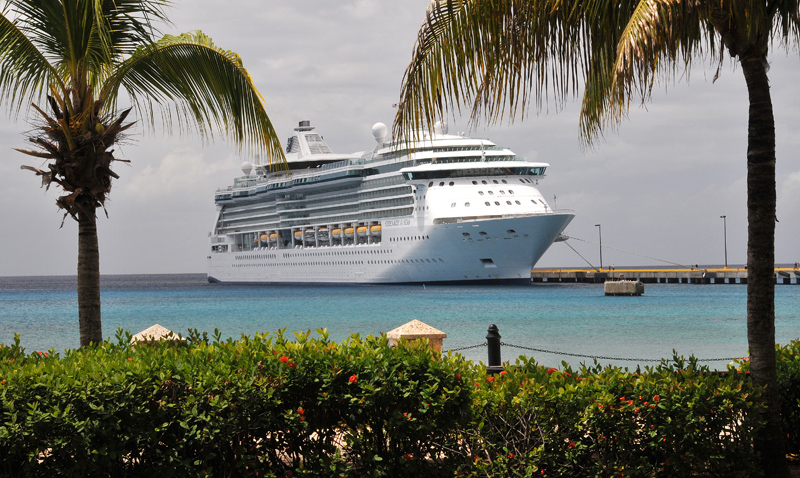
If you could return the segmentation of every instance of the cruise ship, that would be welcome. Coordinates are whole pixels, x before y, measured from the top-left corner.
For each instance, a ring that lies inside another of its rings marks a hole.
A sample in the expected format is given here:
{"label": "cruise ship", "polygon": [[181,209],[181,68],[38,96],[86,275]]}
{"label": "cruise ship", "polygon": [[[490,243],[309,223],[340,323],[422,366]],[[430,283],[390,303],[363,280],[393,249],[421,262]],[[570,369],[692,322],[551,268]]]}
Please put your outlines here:
{"label": "cruise ship", "polygon": [[378,122],[372,131],[377,143],[373,150],[350,154],[334,154],[309,121],[301,121],[285,145],[289,171],[274,172],[267,165],[242,164],[243,176],[234,179],[233,185],[215,192],[216,216],[207,256],[209,282],[232,283],[319,283],[356,284],[531,283],[531,269],[574,217],[570,210],[553,210],[537,188],[538,183],[544,176],[549,164],[529,161],[490,141],[450,133],[441,124],[412,142],[394,143],[387,140],[387,126]]}

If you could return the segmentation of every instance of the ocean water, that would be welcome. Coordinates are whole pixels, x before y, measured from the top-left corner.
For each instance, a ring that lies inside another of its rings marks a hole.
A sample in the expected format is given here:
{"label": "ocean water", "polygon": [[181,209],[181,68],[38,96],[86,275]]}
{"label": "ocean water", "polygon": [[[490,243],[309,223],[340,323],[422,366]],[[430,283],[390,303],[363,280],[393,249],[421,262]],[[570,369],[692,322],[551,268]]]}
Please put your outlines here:
{"label": "ocean water", "polygon": [[[728,358],[746,355],[746,285],[648,284],[642,297],[604,297],[602,284],[538,284],[522,286],[246,286],[207,283],[204,274],[103,276],[101,282],[104,337],[113,336],[119,327],[137,333],[157,323],[183,335],[190,327],[211,333],[218,328],[224,338],[285,329],[289,333],[327,328],[333,340],[342,340],[352,333],[365,335],[385,333],[415,318],[447,333],[443,349],[458,349],[484,343],[488,325],[497,324],[504,343],[502,354],[504,362],[525,354],[548,366],[557,366],[564,360],[574,365],[593,362],[591,356],[614,357],[599,362],[633,367],[677,353],[705,359],[725,359],[707,362],[713,368],[724,368]],[[27,351],[76,348],[79,344],[75,277],[0,277],[0,343],[12,343],[15,333],[21,333],[21,342]],[[779,284],[776,289],[776,341],[783,344],[800,336],[800,286]],[[486,362],[486,347],[477,347],[459,351],[471,360]],[[559,353],[531,351],[530,347]]]}

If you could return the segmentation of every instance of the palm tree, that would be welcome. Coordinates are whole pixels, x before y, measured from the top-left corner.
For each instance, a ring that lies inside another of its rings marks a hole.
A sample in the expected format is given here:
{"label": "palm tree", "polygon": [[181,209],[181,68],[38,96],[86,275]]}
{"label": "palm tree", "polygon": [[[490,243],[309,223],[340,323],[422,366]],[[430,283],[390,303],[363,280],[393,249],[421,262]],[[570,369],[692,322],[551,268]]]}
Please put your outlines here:
{"label": "palm tree", "polygon": [[406,71],[394,129],[395,136],[410,137],[416,129],[427,128],[447,115],[470,107],[472,121],[485,118],[491,123],[524,114],[531,103],[540,106],[549,94],[559,103],[582,93],[580,124],[583,142],[589,146],[604,129],[617,127],[626,114],[632,99],[648,100],[655,82],[689,70],[696,58],[707,59],[720,68],[726,59],[739,64],[744,75],[749,95],[748,166],[748,250],[747,323],[751,373],[755,386],[764,387],[765,425],[755,442],[766,476],[787,476],[776,387],[774,316],[774,237],[776,210],[774,119],[767,73],[767,58],[770,47],[797,46],[800,35],[799,1],[705,0],[443,0],[432,3],[421,27],[411,62]]}
{"label": "palm tree", "polygon": [[[205,140],[216,127],[240,148],[251,153],[266,153],[272,167],[285,165],[282,149],[265,110],[263,100],[237,54],[217,47],[201,31],[156,39],[155,22],[168,22],[165,12],[171,0],[0,0],[0,102],[12,113],[18,114],[24,105],[30,104],[39,117],[29,138],[36,148],[17,150],[48,163],[40,168],[23,166],[41,176],[43,186],[58,185],[64,190],[56,205],[79,223],[78,282],[80,346],[102,341],[96,210],[103,207],[116,175],[110,167],[116,159],[113,148],[133,124],[125,122],[132,108],[152,128],[159,112],[166,127],[197,131]],[[127,107],[120,112],[120,91],[127,92]]]}

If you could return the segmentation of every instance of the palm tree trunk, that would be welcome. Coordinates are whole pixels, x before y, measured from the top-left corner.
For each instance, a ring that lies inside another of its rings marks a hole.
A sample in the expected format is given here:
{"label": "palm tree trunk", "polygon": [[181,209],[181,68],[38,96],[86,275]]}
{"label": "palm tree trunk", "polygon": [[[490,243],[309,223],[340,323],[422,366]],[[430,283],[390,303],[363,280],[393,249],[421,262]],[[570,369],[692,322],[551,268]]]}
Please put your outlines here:
{"label": "palm tree trunk", "polygon": [[102,340],[100,289],[99,258],[95,208],[93,205],[84,205],[78,216],[79,229],[77,283],[80,342],[81,347],[88,346],[93,343],[98,345]]}
{"label": "palm tree trunk", "polygon": [[749,94],[748,144],[747,158],[748,174],[747,180],[748,234],[747,261],[748,272],[747,295],[747,329],[751,376],[754,386],[764,388],[762,403],[766,405],[761,417],[766,423],[756,436],[755,449],[759,455],[764,477],[789,477],[788,467],[785,458],[778,397],[775,346],[774,277],[774,247],[776,212],[775,151],[775,126],[768,79],[765,53],[756,48],[753,53],[740,55],[740,59]]}

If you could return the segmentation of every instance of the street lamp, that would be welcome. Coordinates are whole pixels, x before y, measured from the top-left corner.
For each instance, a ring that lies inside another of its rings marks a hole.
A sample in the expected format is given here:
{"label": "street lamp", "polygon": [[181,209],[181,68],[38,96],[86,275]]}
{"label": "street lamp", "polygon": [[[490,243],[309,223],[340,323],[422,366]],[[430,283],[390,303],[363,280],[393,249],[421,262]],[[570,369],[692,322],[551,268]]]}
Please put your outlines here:
{"label": "street lamp", "polygon": [[597,224],[594,226],[598,227],[599,237],[599,242],[600,262],[600,270],[604,269],[603,268],[602,253],[602,232],[601,225]]}
{"label": "street lamp", "polygon": [[729,268],[728,267],[727,250],[727,232],[726,219],[726,215],[723,215],[719,217],[723,219],[724,233],[724,239],[725,269]]}

